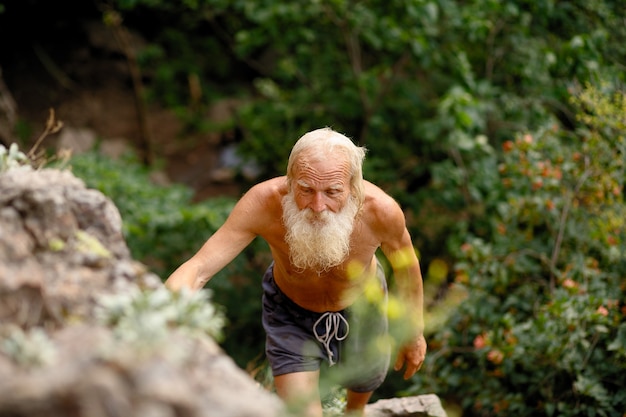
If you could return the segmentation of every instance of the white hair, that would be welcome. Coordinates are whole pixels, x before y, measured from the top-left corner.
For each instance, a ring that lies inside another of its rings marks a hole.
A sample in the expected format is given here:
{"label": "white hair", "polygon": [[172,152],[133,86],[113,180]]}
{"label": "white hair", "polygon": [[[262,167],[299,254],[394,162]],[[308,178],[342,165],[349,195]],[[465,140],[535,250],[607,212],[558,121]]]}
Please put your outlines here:
{"label": "white hair", "polygon": [[289,187],[291,190],[292,181],[299,163],[303,155],[318,160],[323,160],[338,153],[343,156],[349,164],[351,193],[355,199],[359,210],[364,202],[364,191],[362,167],[366,152],[366,148],[355,145],[348,137],[329,128],[328,127],[323,128],[311,131],[303,135],[296,143],[293,147],[288,162],[286,175]]}

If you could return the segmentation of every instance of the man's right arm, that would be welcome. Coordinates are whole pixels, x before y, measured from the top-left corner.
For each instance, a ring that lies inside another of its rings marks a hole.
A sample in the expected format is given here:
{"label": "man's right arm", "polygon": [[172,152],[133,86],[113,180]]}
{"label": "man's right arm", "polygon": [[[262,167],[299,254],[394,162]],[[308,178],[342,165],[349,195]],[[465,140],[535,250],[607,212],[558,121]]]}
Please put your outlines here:
{"label": "man's right arm", "polygon": [[259,217],[252,214],[259,209],[259,199],[262,195],[258,185],[245,194],[236,205],[226,221],[204,244],[197,253],[175,270],[165,282],[166,287],[172,290],[179,290],[184,287],[195,291],[201,289],[212,277],[229,263],[257,236],[255,223]]}

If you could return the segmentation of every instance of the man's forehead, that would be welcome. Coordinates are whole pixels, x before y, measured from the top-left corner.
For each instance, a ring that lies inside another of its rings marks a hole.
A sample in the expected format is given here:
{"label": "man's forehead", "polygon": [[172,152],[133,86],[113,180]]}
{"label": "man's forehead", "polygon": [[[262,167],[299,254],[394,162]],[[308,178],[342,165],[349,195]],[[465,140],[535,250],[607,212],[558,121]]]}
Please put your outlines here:
{"label": "man's forehead", "polygon": [[342,185],[349,181],[349,170],[347,164],[337,164],[330,161],[322,161],[313,164],[309,163],[302,163],[296,171],[295,179],[300,183],[305,183],[310,186],[324,184],[325,186],[334,185]]}
{"label": "man's forehead", "polygon": [[344,176],[348,175],[350,171],[350,165],[346,157],[340,154],[333,154],[327,153],[310,155],[305,153],[298,160],[295,167],[298,173],[315,173],[313,174],[328,176],[326,175]]}

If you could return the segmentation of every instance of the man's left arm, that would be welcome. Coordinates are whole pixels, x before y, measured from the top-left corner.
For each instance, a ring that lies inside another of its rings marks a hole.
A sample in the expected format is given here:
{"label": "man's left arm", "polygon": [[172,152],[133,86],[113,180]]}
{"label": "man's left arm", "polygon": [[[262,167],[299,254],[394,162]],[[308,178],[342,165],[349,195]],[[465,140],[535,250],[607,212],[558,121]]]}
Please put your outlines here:
{"label": "man's left arm", "polygon": [[381,213],[379,219],[384,227],[381,249],[390,262],[394,272],[395,281],[398,295],[406,313],[408,335],[403,335],[402,344],[399,349],[394,369],[398,371],[405,367],[404,378],[407,379],[414,375],[420,368],[425,358],[426,350],[426,343],[423,335],[424,329],[424,313],[423,284],[419,261],[415,252],[410,235],[407,229],[404,214],[399,206],[394,202],[390,204],[387,203],[383,204],[384,209]]}
{"label": "man's left arm", "polygon": [[405,228],[402,234],[401,244],[386,254],[393,268],[397,291],[403,310],[406,314],[408,333],[402,339],[403,344],[400,346],[394,366],[395,371],[399,371],[405,366],[404,379],[410,378],[420,369],[425,358],[426,350],[426,344],[424,336],[424,318],[423,283],[420,266],[408,232]]}

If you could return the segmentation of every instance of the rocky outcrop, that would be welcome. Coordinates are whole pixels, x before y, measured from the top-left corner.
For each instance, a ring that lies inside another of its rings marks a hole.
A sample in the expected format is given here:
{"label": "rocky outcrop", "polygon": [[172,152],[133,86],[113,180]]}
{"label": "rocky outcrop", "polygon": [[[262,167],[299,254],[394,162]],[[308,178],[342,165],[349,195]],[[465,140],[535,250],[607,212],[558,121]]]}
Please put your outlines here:
{"label": "rocky outcrop", "polygon": [[101,193],[86,188],[82,182],[67,171],[14,169],[0,174],[0,415],[15,417],[94,417],[255,416],[285,416],[283,405],[275,396],[261,388],[228,357],[204,331],[192,332],[177,324],[175,307],[184,308],[184,300],[171,300],[174,295],[164,289],[160,280],[131,258],[123,236],[121,218],[115,206]]}
{"label": "rocky outcrop", "polygon": [[48,328],[63,326],[70,314],[81,320],[89,319],[97,297],[124,289],[128,286],[156,286],[159,278],[150,275],[131,258],[122,233],[121,218],[115,206],[98,191],[87,189],[80,180],[67,171],[14,169],[0,175],[0,323],[11,322],[25,329],[37,326]]}

